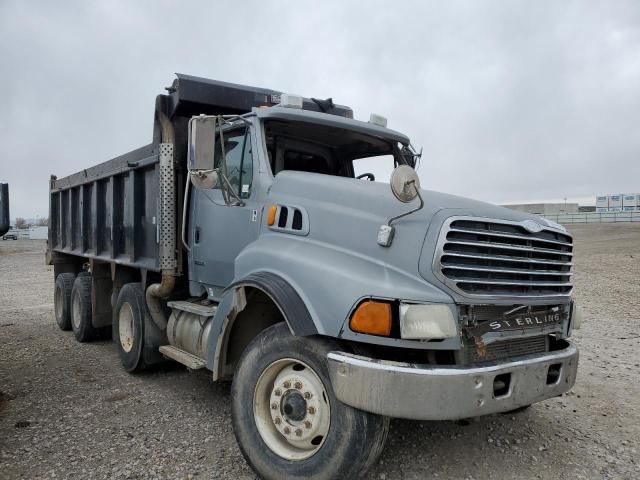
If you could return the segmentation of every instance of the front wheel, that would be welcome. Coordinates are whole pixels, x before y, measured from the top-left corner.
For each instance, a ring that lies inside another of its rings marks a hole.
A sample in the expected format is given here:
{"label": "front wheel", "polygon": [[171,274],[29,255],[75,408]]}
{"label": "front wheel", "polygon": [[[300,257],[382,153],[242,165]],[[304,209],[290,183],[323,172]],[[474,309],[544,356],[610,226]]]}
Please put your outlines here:
{"label": "front wheel", "polygon": [[357,478],[366,472],[379,457],[388,433],[389,419],[352,408],[340,402],[333,393],[327,367],[327,353],[338,348],[335,343],[327,339],[296,337],[291,335],[286,324],[282,323],[265,329],[248,346],[242,356],[232,384],[232,413],[235,435],[245,459],[260,476],[266,479],[289,478],[293,479],[312,478],[320,479]]}

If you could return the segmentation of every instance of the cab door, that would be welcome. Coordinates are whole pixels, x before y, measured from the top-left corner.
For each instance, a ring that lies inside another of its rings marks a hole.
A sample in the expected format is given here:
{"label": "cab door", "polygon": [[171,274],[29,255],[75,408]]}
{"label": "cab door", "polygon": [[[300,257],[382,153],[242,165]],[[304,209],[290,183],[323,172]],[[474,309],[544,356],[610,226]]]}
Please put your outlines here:
{"label": "cab door", "polygon": [[[231,186],[236,194],[242,201],[242,205],[232,199],[231,205],[226,205],[220,185],[221,178],[216,188],[206,190],[192,189],[190,241],[191,249],[189,258],[190,281],[192,294],[206,286],[208,295],[216,297],[220,290],[226,287],[233,281],[235,260],[239,253],[258,237],[262,207],[256,200],[257,194],[254,190],[254,160],[251,127],[244,126],[223,131],[226,156],[226,170]],[[216,147],[216,158],[220,158],[218,141]]]}

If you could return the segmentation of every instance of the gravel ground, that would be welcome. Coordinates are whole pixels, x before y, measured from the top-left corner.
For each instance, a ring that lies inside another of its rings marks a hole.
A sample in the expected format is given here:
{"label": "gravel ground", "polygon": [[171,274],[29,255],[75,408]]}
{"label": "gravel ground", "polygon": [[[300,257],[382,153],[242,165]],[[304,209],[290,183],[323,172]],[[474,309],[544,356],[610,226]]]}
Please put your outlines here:
{"label": "gravel ground", "polygon": [[[231,427],[229,383],[212,383],[206,372],[190,373],[178,365],[139,375],[128,375],[120,367],[115,349],[109,341],[78,345],[71,333],[58,331],[52,311],[53,269],[44,265],[44,242],[24,240],[0,242],[0,478],[216,478],[240,480],[256,478],[237,449]],[[640,478],[640,337],[638,325],[640,306],[640,223],[572,226],[576,241],[576,295],[585,312],[585,325],[574,337],[582,352],[577,386],[564,396],[543,402],[518,415],[495,415],[458,422],[425,422],[393,421],[386,450],[368,479],[412,479],[435,478],[472,479],[547,479]]]}

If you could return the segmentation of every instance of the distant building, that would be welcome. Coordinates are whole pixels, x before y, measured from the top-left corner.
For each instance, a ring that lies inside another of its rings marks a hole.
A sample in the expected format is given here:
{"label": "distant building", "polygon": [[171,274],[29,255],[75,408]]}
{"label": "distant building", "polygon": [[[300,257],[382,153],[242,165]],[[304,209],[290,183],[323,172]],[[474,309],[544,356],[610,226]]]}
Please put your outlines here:
{"label": "distant building", "polygon": [[504,207],[519,211],[543,216],[552,215],[571,214],[580,212],[578,203],[537,203],[535,204],[523,204],[503,205]]}

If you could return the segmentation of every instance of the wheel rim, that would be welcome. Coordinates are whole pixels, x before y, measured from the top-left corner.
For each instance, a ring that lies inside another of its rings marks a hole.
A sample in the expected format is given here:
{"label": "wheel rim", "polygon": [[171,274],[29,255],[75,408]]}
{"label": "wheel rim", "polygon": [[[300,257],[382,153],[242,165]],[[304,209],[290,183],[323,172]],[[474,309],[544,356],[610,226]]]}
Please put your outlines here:
{"label": "wheel rim", "polygon": [[73,325],[76,330],[80,329],[81,323],[81,316],[80,297],[78,293],[74,293],[72,300],[72,321]]}
{"label": "wheel rim", "polygon": [[122,349],[127,353],[132,350],[134,341],[134,316],[132,306],[128,303],[123,303],[118,314],[118,320],[119,338]]}
{"label": "wheel rim", "polygon": [[55,314],[57,319],[61,321],[63,314],[63,302],[62,289],[60,288],[56,288],[55,291],[54,304],[55,302]]}
{"label": "wheel rim", "polygon": [[255,387],[253,405],[254,417],[258,431],[266,445],[277,455],[287,460],[301,460],[311,457],[322,447],[329,431],[331,411],[328,396],[323,383],[317,374],[305,363],[295,359],[287,358],[274,362],[263,371]]}

